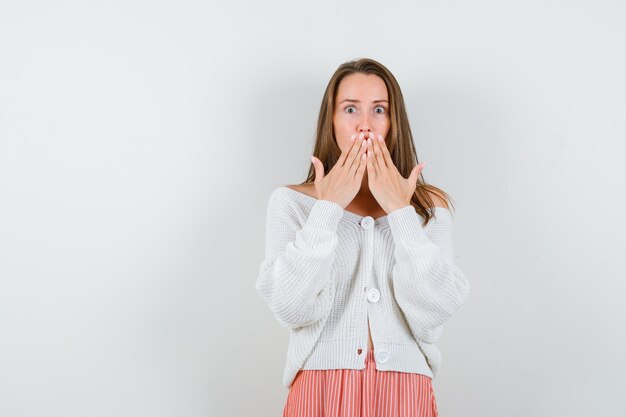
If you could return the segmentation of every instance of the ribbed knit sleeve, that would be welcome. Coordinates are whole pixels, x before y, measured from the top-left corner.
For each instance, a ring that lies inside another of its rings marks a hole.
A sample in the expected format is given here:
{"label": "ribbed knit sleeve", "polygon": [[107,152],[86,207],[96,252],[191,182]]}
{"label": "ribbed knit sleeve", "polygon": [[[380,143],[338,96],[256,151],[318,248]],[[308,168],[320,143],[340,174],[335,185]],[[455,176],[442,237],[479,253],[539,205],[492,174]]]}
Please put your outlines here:
{"label": "ribbed knit sleeve", "polygon": [[426,227],[422,227],[420,218],[412,204],[388,213],[388,219],[395,247],[395,264],[392,270],[392,277],[395,297],[415,337],[433,344],[442,333],[442,326],[465,302],[469,295],[469,283],[465,275],[453,262],[452,235],[452,219],[450,211],[444,208],[436,208],[436,217],[431,219]]}
{"label": "ribbed knit sleeve", "polygon": [[267,206],[265,259],[261,263],[255,287],[282,326],[294,329],[312,324],[329,314],[333,304],[335,292],[335,282],[331,274],[338,238],[337,232],[338,224],[343,215],[342,206],[327,200],[317,200],[313,205],[307,217],[287,198],[282,189],[277,189],[271,195]]}

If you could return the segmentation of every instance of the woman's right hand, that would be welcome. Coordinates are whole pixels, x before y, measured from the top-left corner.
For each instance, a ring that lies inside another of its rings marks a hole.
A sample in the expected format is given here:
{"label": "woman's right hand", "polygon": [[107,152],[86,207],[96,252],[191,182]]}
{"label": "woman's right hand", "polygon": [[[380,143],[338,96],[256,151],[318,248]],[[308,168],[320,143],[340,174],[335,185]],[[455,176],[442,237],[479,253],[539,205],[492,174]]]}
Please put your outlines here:
{"label": "woman's right hand", "polygon": [[314,183],[318,200],[326,200],[334,202],[345,208],[354,198],[357,194],[361,186],[363,176],[367,166],[366,155],[367,145],[366,136],[362,134],[357,137],[356,134],[352,136],[354,139],[349,149],[341,154],[337,162],[332,168],[326,176],[324,173],[324,167],[322,162],[317,157],[311,156],[315,169],[315,179]]}

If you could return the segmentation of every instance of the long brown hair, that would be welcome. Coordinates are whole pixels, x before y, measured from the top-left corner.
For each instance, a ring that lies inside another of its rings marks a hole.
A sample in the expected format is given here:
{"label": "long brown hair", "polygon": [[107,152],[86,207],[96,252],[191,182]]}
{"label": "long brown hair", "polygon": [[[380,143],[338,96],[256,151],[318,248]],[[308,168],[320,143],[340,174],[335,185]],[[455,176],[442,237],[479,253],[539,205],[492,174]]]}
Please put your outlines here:
{"label": "long brown hair", "polygon": [[[408,178],[413,168],[419,163],[413,141],[402,93],[397,80],[387,68],[373,59],[362,58],[343,63],[337,69],[332,76],[326,88],[321,105],[317,125],[316,136],[313,154],[324,164],[324,172],[328,173],[340,157],[341,151],[335,139],[333,124],[336,96],[340,82],[346,76],[354,73],[375,74],[385,82],[388,93],[390,106],[390,131],[385,141],[395,166],[404,178]],[[411,203],[415,208],[417,213],[424,217],[426,225],[434,214],[427,208],[434,207],[430,193],[434,193],[445,201],[447,206],[452,206],[452,200],[448,194],[439,188],[424,181],[421,171],[417,181],[415,192],[411,198]],[[307,178],[301,185],[315,182],[315,166],[311,163]]]}

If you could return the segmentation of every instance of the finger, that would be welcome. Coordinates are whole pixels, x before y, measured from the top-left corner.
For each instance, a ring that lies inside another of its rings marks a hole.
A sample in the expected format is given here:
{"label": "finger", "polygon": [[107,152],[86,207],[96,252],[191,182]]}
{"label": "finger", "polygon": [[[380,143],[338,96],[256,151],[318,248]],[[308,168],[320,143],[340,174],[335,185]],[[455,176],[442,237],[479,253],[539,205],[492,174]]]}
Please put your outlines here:
{"label": "finger", "polygon": [[359,135],[359,139],[357,139],[351,149],[347,159],[346,164],[350,164],[347,166],[343,165],[348,169],[348,172],[354,175],[353,167],[355,170],[358,166],[358,162],[357,158],[360,154],[363,146],[364,140]]}
{"label": "finger", "polygon": [[337,163],[338,163],[340,167],[343,167],[348,159],[349,154],[352,149],[353,149],[356,142],[357,135],[353,134],[350,139],[352,143],[348,149],[342,152],[339,158]]}
{"label": "finger", "polygon": [[379,168],[382,172],[388,168],[387,162],[385,161],[384,156],[382,152],[381,145],[378,140],[374,135],[372,135],[371,139],[372,145],[373,143],[374,152]]}
{"label": "finger", "polygon": [[356,172],[355,178],[360,182],[362,180],[365,170],[367,167],[367,155],[365,151],[361,154],[359,166]]}
{"label": "finger", "polygon": [[355,158],[355,160],[349,170],[349,174],[353,177],[354,177],[361,164],[363,154],[364,155],[365,155],[367,148],[367,142],[363,140],[362,141],[357,154]]}
{"label": "finger", "polygon": [[381,152],[380,145],[378,144],[378,140],[370,138],[371,143],[371,147],[373,150],[373,159],[377,169],[377,172],[381,174],[386,171],[387,167],[386,163]]}
{"label": "finger", "polygon": [[311,156],[311,160],[314,166],[315,172],[315,178],[318,179],[322,179],[324,176],[324,167],[320,160],[314,156]]}
{"label": "finger", "polygon": [[367,156],[367,165],[368,177],[370,180],[374,180],[377,178],[378,174],[376,166],[374,159],[373,152],[370,145],[369,147],[368,145]]}
{"label": "finger", "polygon": [[411,173],[408,178],[408,182],[411,186],[414,191],[417,187],[417,181],[420,171],[420,165],[415,166],[411,172]]}
{"label": "finger", "polygon": [[389,167],[394,166],[392,158],[382,135],[378,134],[377,140],[387,166]]}
{"label": "finger", "polygon": [[412,185],[416,187],[417,187],[417,181],[419,178],[419,176],[424,169],[426,162],[422,162],[417,165],[414,168],[415,173],[412,172],[411,175],[414,175],[414,179],[409,176],[409,180]]}

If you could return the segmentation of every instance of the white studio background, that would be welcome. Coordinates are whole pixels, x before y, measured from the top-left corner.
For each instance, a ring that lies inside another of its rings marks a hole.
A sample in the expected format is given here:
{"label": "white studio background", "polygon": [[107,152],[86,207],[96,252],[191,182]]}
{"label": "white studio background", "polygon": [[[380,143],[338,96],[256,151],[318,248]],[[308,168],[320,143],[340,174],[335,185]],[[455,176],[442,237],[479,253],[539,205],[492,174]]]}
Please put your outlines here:
{"label": "white studio background", "polygon": [[267,197],[276,186],[301,182],[307,173],[320,101],[331,74],[343,61],[366,56],[380,61],[395,74],[403,90],[420,159],[426,161],[425,179],[451,193],[455,204],[455,256],[472,285],[469,302],[448,322],[438,346],[443,352],[442,369],[433,382],[441,417],[624,416],[625,341],[626,237],[626,113],[625,4],[619,1],[422,1],[300,2],[114,1],[1,1],[0,9],[0,417],[129,417],[279,416],[288,392],[281,384],[288,337],[253,288],[263,254]]}

